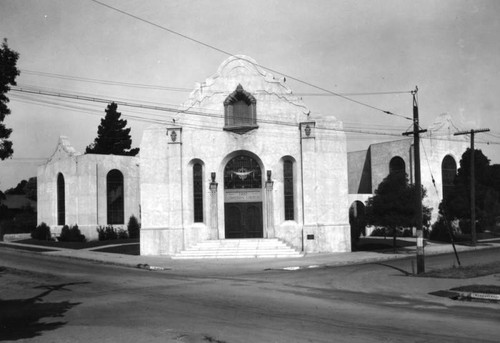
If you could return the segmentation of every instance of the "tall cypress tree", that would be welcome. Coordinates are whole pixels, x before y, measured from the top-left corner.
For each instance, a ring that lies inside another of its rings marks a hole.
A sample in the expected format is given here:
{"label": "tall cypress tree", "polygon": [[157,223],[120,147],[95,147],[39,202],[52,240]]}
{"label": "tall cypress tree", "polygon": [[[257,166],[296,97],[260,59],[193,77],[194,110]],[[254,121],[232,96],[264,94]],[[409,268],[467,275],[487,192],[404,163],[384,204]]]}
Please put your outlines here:
{"label": "tall cypress tree", "polygon": [[126,128],[127,121],[123,119],[120,119],[121,113],[117,111],[117,104],[113,102],[108,105],[105,111],[106,114],[98,128],[97,136],[92,144],[86,147],[86,154],[108,154],[134,156],[139,152],[139,148],[130,149],[132,142],[130,134],[130,128]]}
{"label": "tall cypress tree", "polygon": [[18,53],[10,49],[7,44],[7,39],[4,39],[0,49],[0,159],[3,160],[9,157],[13,154],[12,141],[8,140],[12,131],[12,129],[7,128],[3,123],[5,116],[10,114],[11,112],[7,105],[9,98],[5,95],[10,89],[10,85],[15,86],[16,84],[15,78],[21,73],[16,67],[16,64],[19,57]]}

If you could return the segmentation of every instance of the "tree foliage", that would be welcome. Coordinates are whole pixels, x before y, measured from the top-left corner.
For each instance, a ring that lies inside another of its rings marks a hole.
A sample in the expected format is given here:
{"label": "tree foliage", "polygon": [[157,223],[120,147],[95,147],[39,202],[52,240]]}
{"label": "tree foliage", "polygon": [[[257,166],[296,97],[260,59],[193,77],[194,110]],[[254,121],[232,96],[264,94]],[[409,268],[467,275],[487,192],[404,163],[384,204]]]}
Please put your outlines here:
{"label": "tree foliage", "polygon": [[37,199],[37,179],[36,177],[32,177],[27,180],[23,180],[19,182],[16,186],[5,191],[5,194],[12,195],[26,195],[27,198],[31,200],[36,201]]}
{"label": "tree foliage", "polygon": [[137,219],[133,214],[129,219],[129,221],[127,225],[127,229],[129,238],[133,239],[141,237],[140,236],[140,224]]}
{"label": "tree foliage", "polygon": [[34,201],[37,201],[37,177],[33,177],[29,178],[25,188],[24,190],[27,198]]}
{"label": "tree foliage", "polygon": [[123,119],[120,119],[121,113],[117,111],[117,104],[113,102],[108,105],[105,111],[106,114],[98,127],[97,136],[92,144],[86,147],[86,154],[111,154],[118,155],[135,156],[139,152],[139,148],[131,149],[132,140],[130,134],[130,128],[126,128],[127,121]]}
{"label": "tree foliage", "polygon": [[0,159],[3,160],[9,157],[13,154],[12,141],[8,140],[12,131],[12,129],[7,128],[3,123],[5,117],[11,113],[11,112],[7,105],[10,99],[5,95],[11,90],[10,86],[16,86],[16,78],[20,73],[16,66],[19,54],[8,47],[7,40],[5,37],[0,48]]}
{"label": "tree foliage", "polygon": [[[375,192],[374,196],[369,198],[366,203],[366,216],[367,224],[382,227],[386,230],[386,234],[393,236],[394,248],[398,232],[405,228],[415,227],[417,223],[417,194],[415,185],[409,184],[407,175],[403,172],[393,172],[388,175],[379,185]],[[431,208],[424,206],[422,207],[423,217],[423,227],[428,228],[430,222]],[[422,200],[426,195],[426,190],[422,187]]]}
{"label": "tree foliage", "polygon": [[28,183],[29,182],[25,180],[21,180],[15,187],[5,190],[5,194],[12,195],[25,195],[25,189]]}
{"label": "tree foliage", "polygon": [[[485,228],[494,224],[496,217],[500,216],[500,166],[496,165],[490,165],[489,159],[483,154],[481,150],[475,150],[474,155],[474,166],[475,178],[474,182],[475,192],[475,209],[477,224],[477,229],[480,233]],[[460,220],[461,226],[465,231],[469,230],[470,224],[471,206],[470,202],[471,182],[471,150],[467,149],[462,156],[460,163],[460,167],[454,180],[453,187],[447,196],[440,204],[440,213],[446,216],[449,221],[456,219]]]}

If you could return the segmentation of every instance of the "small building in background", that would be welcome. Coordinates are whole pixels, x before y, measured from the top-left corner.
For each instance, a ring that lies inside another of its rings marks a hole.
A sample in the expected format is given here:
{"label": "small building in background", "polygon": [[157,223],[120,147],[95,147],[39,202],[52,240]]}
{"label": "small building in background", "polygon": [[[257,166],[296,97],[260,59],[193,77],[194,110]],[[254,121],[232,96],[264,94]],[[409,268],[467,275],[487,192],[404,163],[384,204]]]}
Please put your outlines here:
{"label": "small building in background", "polygon": [[16,216],[16,214],[26,210],[32,210],[33,212],[37,212],[37,202],[34,200],[28,198],[27,195],[21,194],[5,194],[5,199],[0,200],[0,204],[6,207],[7,212],[8,210],[8,216],[6,217],[12,218]]}
{"label": "small building in background", "polygon": [[92,240],[98,237],[96,229],[101,226],[112,225],[116,228],[125,228],[131,215],[140,218],[139,161],[138,157],[109,155],[81,154],[75,151],[66,137],[61,136],[56,149],[54,153],[47,162],[38,168],[37,177],[37,188],[38,210],[37,220],[39,224],[43,222],[50,226],[52,233],[58,235],[64,225],[77,225],[86,238]]}

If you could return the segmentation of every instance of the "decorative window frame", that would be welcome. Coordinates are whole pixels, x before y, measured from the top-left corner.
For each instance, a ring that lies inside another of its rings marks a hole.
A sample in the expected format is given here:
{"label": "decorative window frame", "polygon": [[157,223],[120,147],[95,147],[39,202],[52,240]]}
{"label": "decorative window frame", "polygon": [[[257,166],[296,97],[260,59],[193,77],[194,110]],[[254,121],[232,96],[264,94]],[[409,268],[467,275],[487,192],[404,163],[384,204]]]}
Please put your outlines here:
{"label": "decorative window frame", "polygon": [[[238,134],[243,134],[247,132],[258,128],[256,114],[256,100],[254,96],[248,92],[244,90],[240,83],[238,85],[235,91],[226,98],[224,102],[224,113],[225,125],[222,130],[234,132]],[[235,120],[233,113],[233,105],[240,101],[244,101],[248,105],[249,109],[248,117],[242,118]]]}

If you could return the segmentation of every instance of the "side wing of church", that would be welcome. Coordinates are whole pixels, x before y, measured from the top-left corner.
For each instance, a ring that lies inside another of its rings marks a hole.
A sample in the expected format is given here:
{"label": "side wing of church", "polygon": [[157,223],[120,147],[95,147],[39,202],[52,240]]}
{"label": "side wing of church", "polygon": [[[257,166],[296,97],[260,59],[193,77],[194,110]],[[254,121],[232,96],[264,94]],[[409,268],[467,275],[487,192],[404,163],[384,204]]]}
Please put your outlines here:
{"label": "side wing of church", "polygon": [[347,158],[345,134],[342,130],[342,123],[334,118],[313,118],[305,105],[284,83],[262,69],[249,56],[230,57],[221,64],[216,74],[197,86],[171,125],[156,125],[145,130],[141,146],[140,163],[140,179],[142,219],[141,238],[141,255],[175,254],[202,241],[215,239],[248,238],[278,238],[305,252],[335,252],[350,251],[350,229],[348,221]]}
{"label": "side wing of church", "polygon": [[[437,221],[439,204],[453,186],[453,183],[461,157],[468,147],[468,141],[462,137],[455,137],[453,133],[459,131],[454,125],[449,114],[444,113],[438,116],[421,137],[420,151],[421,163],[421,179],[422,185],[426,190],[426,196],[423,201],[425,206],[432,208],[431,217],[431,222]],[[367,150],[352,152],[348,153],[349,196],[350,210],[350,222],[356,217],[364,214],[364,205],[367,199],[372,196],[378,186],[389,173],[396,171],[404,171],[408,176],[410,183],[414,183],[414,164],[413,137],[399,140],[371,144]]]}
{"label": "side wing of church", "polygon": [[139,218],[140,214],[139,181],[139,161],[138,157],[89,154],[80,154],[71,146],[67,137],[61,136],[56,149],[54,153],[46,163],[38,168],[37,177],[37,220],[39,224],[43,222],[50,226],[52,234],[59,235],[63,226],[78,225],[81,232],[89,240],[97,240],[98,235],[96,229],[101,226],[111,226],[126,229],[127,222],[132,215]]}

